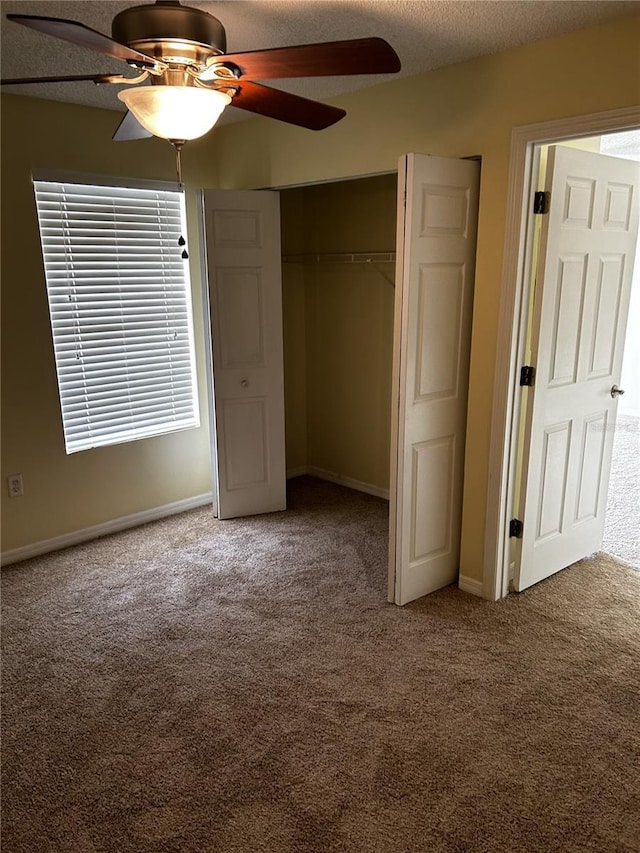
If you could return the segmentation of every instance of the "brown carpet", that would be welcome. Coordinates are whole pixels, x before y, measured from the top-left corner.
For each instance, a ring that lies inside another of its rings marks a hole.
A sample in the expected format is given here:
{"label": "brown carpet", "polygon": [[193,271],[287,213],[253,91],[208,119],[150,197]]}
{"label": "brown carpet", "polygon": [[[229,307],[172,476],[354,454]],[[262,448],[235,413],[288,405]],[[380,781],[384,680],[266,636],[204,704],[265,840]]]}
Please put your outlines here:
{"label": "brown carpet", "polygon": [[450,587],[402,610],[385,602],[387,505],[381,500],[308,478],[291,482],[289,512],[245,520],[216,522],[206,508],[7,568],[3,573],[3,852],[144,853],[215,851],[222,853],[291,853],[301,851],[512,853],[519,851],[640,851],[640,720],[639,716],[640,574],[606,556],[589,559],[522,594],[492,605]]}

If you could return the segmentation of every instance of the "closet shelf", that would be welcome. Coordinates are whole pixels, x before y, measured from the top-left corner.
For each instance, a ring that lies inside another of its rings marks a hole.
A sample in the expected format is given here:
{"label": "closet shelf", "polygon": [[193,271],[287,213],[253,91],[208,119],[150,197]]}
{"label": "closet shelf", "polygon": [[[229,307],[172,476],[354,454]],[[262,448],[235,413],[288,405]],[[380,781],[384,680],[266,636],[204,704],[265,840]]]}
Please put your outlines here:
{"label": "closet shelf", "polygon": [[384,264],[395,263],[396,257],[396,252],[366,252],[362,253],[313,253],[282,255],[282,264],[296,263],[307,264],[368,264],[376,270],[391,286],[395,288],[395,283],[392,277],[380,265]]}

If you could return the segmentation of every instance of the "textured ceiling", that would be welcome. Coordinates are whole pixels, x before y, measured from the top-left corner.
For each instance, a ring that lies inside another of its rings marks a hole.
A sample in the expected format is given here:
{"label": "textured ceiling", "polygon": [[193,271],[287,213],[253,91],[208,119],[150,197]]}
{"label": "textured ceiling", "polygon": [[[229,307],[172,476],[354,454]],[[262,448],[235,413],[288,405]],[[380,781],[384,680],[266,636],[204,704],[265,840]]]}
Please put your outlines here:
{"label": "textured ceiling", "polygon": [[[184,2],[219,17],[226,30],[228,52],[372,36],[384,37],[393,45],[402,62],[401,76],[412,75],[479,56],[494,53],[525,43],[579,29],[640,11],[640,0],[436,0],[247,0],[222,0],[218,2]],[[73,19],[110,35],[112,18],[120,10],[136,4],[119,0],[49,2],[45,0],[3,0],[0,5],[2,14],[1,47],[2,78],[56,74],[88,74],[127,70],[123,64],[6,20],[6,13],[21,13]],[[4,91],[119,110],[124,109],[115,96],[120,87],[75,83],[2,87]],[[275,81],[269,84],[319,101],[391,78],[386,75]],[[227,109],[223,122],[250,116],[239,110]]]}

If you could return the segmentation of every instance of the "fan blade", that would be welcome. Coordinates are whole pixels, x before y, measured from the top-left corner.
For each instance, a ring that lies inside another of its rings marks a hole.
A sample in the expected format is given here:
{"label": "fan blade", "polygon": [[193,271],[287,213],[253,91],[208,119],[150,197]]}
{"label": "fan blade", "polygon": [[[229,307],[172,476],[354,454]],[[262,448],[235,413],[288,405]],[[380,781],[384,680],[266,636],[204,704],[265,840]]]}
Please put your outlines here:
{"label": "fan blade", "polygon": [[130,111],[127,111],[112,137],[113,141],[125,141],[136,140],[150,137],[153,135],[141,125]]}
{"label": "fan blade", "polygon": [[123,75],[109,74],[98,74],[96,75],[82,75],[60,76],[54,76],[31,78],[10,78],[0,80],[0,85],[14,85],[34,83],[69,82],[82,81],[91,81],[96,84],[119,83],[125,82],[129,79]]}
{"label": "fan blade", "polygon": [[7,18],[12,21],[83,47],[93,50],[116,59],[134,63],[138,66],[145,67],[153,66],[155,62],[152,58],[114,40],[109,37],[78,22],[69,20],[39,16],[8,14]]}
{"label": "fan blade", "polygon": [[226,54],[219,57],[220,62],[236,64],[241,70],[243,76],[253,79],[268,79],[310,76],[328,76],[385,73],[393,73],[399,71],[401,66],[399,58],[391,46],[382,38],[367,38],[332,42],[285,47],[242,53]]}
{"label": "fan blade", "polygon": [[269,87],[252,82],[243,80],[238,83],[239,92],[233,97],[231,105],[254,113],[313,130],[321,130],[335,123],[347,114],[344,110]]}

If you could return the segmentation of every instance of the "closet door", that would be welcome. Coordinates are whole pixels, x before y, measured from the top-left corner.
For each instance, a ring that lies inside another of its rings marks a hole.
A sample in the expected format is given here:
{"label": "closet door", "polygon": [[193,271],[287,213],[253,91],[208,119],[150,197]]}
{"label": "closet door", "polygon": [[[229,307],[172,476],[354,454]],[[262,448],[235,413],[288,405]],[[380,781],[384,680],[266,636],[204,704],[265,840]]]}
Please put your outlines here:
{"label": "closet door", "polygon": [[389,600],[401,605],[458,580],[465,434],[480,163],[413,154],[400,159],[394,348],[391,458]]}
{"label": "closet door", "polygon": [[279,195],[275,192],[247,192],[208,190],[204,192],[204,220],[212,358],[210,385],[212,440],[212,469],[219,517],[224,519],[286,509],[286,484],[282,318]]}

